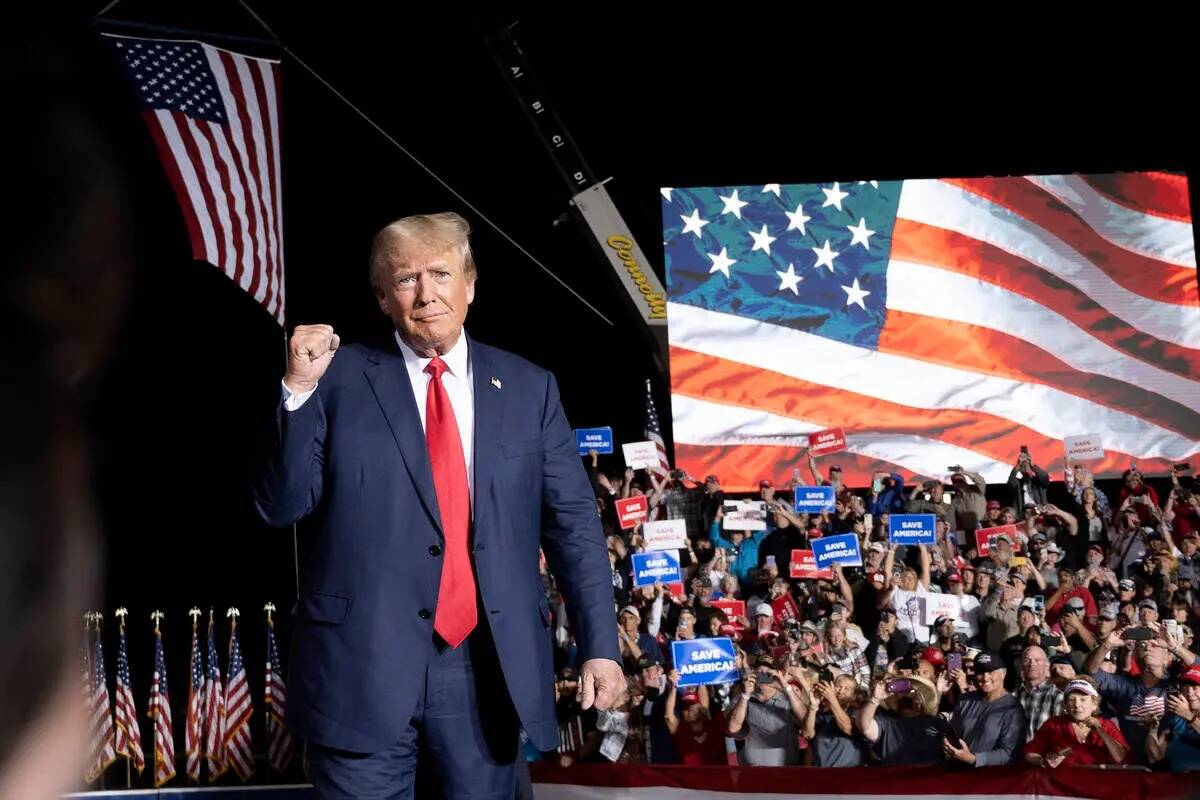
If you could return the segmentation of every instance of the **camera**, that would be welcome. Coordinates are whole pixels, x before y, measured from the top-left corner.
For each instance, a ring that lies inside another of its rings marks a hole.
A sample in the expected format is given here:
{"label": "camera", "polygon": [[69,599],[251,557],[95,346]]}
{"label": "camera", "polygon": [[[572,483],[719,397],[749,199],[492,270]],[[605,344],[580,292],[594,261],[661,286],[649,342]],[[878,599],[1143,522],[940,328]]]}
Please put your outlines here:
{"label": "camera", "polygon": [[900,678],[902,679],[893,679],[886,682],[885,687],[890,694],[905,694],[911,691],[912,687],[912,682],[908,679]]}

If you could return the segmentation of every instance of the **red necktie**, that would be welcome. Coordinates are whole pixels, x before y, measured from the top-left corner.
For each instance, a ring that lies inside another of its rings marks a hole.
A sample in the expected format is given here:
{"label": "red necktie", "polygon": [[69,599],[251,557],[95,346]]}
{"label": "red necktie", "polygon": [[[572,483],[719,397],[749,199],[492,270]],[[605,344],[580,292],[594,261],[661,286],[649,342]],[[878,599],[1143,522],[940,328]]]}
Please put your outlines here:
{"label": "red necktie", "polygon": [[477,624],[476,587],[468,549],[468,538],[470,519],[470,500],[462,442],[453,409],[441,378],[448,366],[438,357],[434,357],[424,370],[430,375],[426,407],[426,438],[445,542],[434,629],[451,648],[456,648]]}

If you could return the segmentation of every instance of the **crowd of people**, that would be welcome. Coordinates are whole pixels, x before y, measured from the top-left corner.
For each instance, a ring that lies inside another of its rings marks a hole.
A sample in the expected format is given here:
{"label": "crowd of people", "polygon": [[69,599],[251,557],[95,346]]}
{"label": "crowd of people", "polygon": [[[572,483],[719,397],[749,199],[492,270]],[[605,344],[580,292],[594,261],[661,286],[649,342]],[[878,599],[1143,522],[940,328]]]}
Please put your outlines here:
{"label": "crowd of people", "polygon": [[[762,480],[757,497],[767,508],[766,529],[749,531],[725,526],[726,497],[715,474],[700,482],[683,472],[606,474],[594,453],[586,459],[608,545],[621,652],[629,688],[622,703],[609,711],[580,710],[569,614],[547,573],[556,661],[562,765],[590,761],[833,767],[952,764],[964,768],[1020,763],[1048,769],[1066,765],[1128,765],[1175,771],[1200,768],[1200,660],[1195,651],[1200,500],[1185,464],[1159,482],[1165,498],[1132,466],[1107,494],[1082,464],[1069,464],[1060,482],[1021,450],[1006,486],[988,486],[980,475],[955,467],[950,477],[908,485],[900,474],[878,474],[863,491],[848,488],[836,463],[821,472],[810,456],[810,484],[796,470],[787,488]],[[651,519],[684,519],[687,531],[679,585],[634,586],[630,556],[646,549],[641,523],[622,529],[615,501],[645,494]],[[689,687],[672,661],[672,641],[727,637],[735,644],[738,681]],[[821,536],[855,533],[861,544],[862,566],[837,565],[823,578],[791,578],[791,555]],[[937,526],[935,545],[890,544],[889,516],[904,513],[934,514]],[[790,495],[796,486],[832,485],[836,508],[820,514],[795,513]],[[1009,533],[993,537],[987,554],[976,551],[976,529],[1007,525]]]}

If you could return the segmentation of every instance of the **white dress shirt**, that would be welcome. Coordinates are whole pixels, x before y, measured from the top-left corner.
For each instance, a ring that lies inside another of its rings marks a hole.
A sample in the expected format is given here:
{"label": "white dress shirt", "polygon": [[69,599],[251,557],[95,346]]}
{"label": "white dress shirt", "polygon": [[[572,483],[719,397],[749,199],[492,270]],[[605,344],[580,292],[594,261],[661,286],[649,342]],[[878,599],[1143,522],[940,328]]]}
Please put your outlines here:
{"label": "white dress shirt", "polygon": [[[474,417],[472,372],[467,337],[461,332],[458,341],[442,358],[448,367],[442,376],[442,381],[452,406],[464,453],[469,491],[473,510],[474,491],[473,470],[473,447]],[[431,376],[423,371],[432,359],[419,356],[395,333],[396,341],[402,354],[423,430],[426,424],[426,405],[429,381]],[[308,392],[294,393],[283,383],[285,409],[290,412],[299,409],[316,390],[316,386]]]}

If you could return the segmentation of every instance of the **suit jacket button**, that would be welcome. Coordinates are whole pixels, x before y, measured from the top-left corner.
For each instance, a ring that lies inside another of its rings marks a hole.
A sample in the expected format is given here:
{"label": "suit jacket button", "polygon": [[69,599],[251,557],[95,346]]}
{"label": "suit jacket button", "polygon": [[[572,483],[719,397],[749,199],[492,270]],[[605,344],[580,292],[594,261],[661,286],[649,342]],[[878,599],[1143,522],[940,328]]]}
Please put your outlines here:
{"label": "suit jacket button", "polygon": [[442,550],[440,546],[436,544],[434,544],[428,547],[428,553],[432,556],[437,556],[441,554]]}
{"label": "suit jacket button", "polygon": [[421,609],[418,613],[419,617],[424,620],[429,620],[432,615],[429,609]]}

